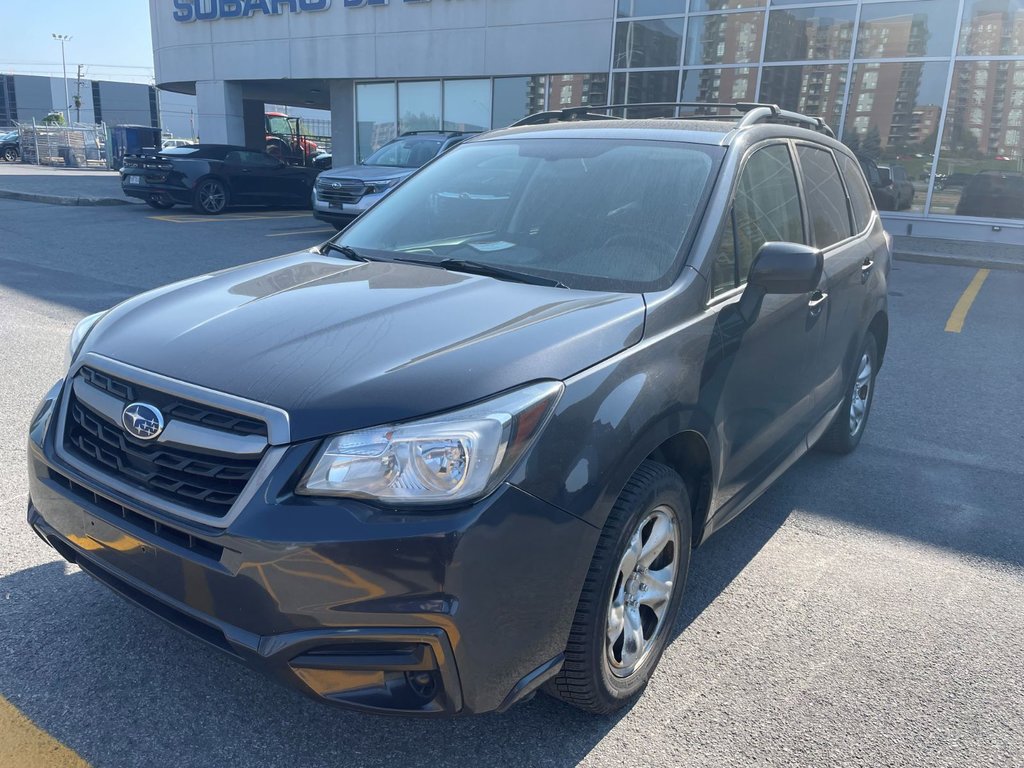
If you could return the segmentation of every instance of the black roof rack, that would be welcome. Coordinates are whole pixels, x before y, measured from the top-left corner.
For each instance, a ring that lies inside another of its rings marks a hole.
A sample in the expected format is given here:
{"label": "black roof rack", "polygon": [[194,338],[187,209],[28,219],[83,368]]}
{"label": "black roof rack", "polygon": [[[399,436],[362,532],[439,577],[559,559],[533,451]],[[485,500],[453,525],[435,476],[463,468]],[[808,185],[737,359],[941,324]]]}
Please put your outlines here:
{"label": "black roof rack", "polygon": [[[596,120],[623,119],[620,115],[604,114],[613,110],[671,108],[675,113],[671,119],[704,120],[724,120],[737,119],[739,129],[762,123],[789,123],[812,129],[835,139],[835,134],[822,118],[807,116],[799,113],[781,109],[777,104],[742,102],[730,104],[703,102],[653,102],[651,103],[618,104],[572,107],[559,110],[541,112],[530,115],[514,123],[512,127],[546,124],[556,122],[566,122]],[[719,110],[724,108],[740,113],[739,115],[725,115],[708,112],[680,115],[679,108],[688,108],[702,110]]]}

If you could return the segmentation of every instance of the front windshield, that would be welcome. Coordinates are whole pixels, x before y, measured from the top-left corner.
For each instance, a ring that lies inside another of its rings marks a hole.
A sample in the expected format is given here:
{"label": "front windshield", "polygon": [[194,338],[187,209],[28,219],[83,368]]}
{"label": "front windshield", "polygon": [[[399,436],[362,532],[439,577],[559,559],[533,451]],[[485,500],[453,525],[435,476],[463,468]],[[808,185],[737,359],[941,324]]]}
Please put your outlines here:
{"label": "front windshield", "polygon": [[438,152],[442,144],[441,140],[411,139],[399,139],[389,143],[382,147],[363,161],[363,165],[410,168],[419,168],[433,158]]}
{"label": "front windshield", "polygon": [[703,203],[712,173],[725,150],[715,147],[655,140],[545,139],[502,139],[464,144],[415,175],[349,227],[337,241],[358,251],[379,252],[384,257],[398,253],[429,261],[447,258],[503,267],[556,280],[572,288],[631,291],[653,290],[674,277],[681,249]]}
{"label": "front windshield", "polygon": [[269,132],[278,135],[289,135],[293,132],[292,127],[287,117],[276,116],[268,118],[269,126]]}

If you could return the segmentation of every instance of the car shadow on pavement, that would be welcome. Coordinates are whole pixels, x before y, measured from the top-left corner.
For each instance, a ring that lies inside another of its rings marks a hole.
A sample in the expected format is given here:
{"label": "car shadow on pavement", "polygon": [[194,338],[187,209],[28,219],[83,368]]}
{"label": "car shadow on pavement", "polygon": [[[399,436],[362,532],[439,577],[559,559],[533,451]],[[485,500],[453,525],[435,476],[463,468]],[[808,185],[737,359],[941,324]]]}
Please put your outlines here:
{"label": "car shadow on pavement", "polygon": [[[0,578],[0,657],[7,660],[0,668],[0,693],[46,731],[96,766],[135,766],[144,760],[153,765],[197,766],[314,765],[575,765],[585,757],[627,713],[596,718],[542,695],[502,715],[432,720],[364,715],[324,705],[279,686],[124,601],[74,567],[52,562]],[[759,514],[733,524],[697,552],[677,634],[692,622],[756,555],[786,518],[786,512],[771,505]]]}
{"label": "car shadow on pavement", "polygon": [[77,569],[62,562],[51,562],[0,578],[0,693],[40,727],[94,765],[117,768],[141,765],[220,766],[447,765],[576,765],[619,719],[589,717],[542,695],[504,715],[431,720],[364,715],[321,704],[279,686],[125,602]]}

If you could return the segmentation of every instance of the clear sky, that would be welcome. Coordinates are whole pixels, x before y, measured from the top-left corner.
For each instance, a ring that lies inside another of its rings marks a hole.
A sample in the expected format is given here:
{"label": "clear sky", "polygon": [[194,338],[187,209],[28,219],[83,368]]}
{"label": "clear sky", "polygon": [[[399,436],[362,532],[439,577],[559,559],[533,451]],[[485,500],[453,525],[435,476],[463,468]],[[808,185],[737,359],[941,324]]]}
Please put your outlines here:
{"label": "clear sky", "polygon": [[0,73],[40,74],[61,76],[60,44],[52,39],[52,33],[72,35],[72,40],[65,44],[69,78],[74,77],[78,63],[85,65],[84,76],[88,79],[120,80],[138,82],[152,82],[153,66],[148,0],[0,0]]}

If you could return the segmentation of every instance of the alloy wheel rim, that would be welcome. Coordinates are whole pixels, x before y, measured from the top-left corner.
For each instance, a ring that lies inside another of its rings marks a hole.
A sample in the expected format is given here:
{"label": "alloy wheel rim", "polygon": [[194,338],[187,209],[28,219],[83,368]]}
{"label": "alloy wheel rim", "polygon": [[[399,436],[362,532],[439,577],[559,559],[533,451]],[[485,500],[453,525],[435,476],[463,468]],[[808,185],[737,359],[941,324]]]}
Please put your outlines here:
{"label": "alloy wheel rim", "polygon": [[679,529],[674,516],[666,506],[659,506],[645,516],[635,530],[620,561],[608,608],[606,627],[606,658],[613,676],[627,679],[645,664],[664,628],[664,621],[677,579],[679,554]]}
{"label": "alloy wheel rim", "polygon": [[856,435],[863,426],[867,412],[871,395],[872,375],[873,370],[870,357],[866,352],[862,357],[853,389],[849,417],[849,427],[851,435]]}
{"label": "alloy wheel rim", "polygon": [[219,185],[213,182],[206,182],[200,189],[200,203],[205,210],[211,212],[217,212],[224,208],[225,201],[225,196],[224,192]]}

